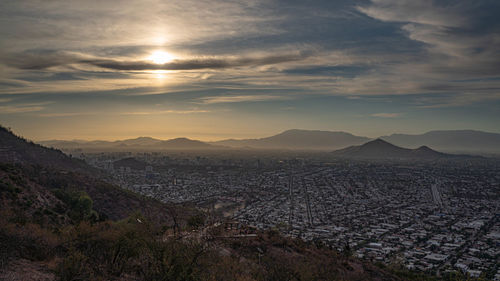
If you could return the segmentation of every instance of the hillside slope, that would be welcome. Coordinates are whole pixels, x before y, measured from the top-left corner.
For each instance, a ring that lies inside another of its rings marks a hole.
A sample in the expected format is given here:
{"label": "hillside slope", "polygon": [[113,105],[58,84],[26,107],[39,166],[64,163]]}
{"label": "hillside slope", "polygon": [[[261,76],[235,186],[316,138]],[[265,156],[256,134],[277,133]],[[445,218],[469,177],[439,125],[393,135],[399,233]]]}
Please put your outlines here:
{"label": "hillside slope", "polygon": [[16,136],[9,130],[1,126],[0,127],[0,163],[11,163],[37,165],[57,169],[71,170],[88,171],[93,169],[80,160],[72,159],[57,149],[53,149],[47,148]]}
{"label": "hillside slope", "polygon": [[[86,192],[94,202],[94,208],[100,213],[113,220],[123,219],[136,211],[150,215],[152,219],[167,223],[171,223],[170,206],[149,198],[144,197],[122,189],[99,179],[101,175],[99,171],[91,167],[81,160],[71,158],[58,150],[47,148],[18,137],[5,128],[0,127],[0,163],[18,166],[15,170],[22,175],[18,176],[45,188],[46,193],[57,189],[81,191]],[[192,215],[192,210],[186,209],[186,216]],[[178,206],[174,208],[183,209]]]}

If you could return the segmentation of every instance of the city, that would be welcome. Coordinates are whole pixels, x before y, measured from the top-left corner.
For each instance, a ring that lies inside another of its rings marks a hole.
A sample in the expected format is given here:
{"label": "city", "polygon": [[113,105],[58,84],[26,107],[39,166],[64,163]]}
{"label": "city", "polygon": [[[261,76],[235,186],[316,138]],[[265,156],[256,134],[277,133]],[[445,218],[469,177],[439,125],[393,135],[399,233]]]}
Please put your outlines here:
{"label": "city", "polygon": [[349,251],[357,257],[386,264],[400,264],[411,270],[422,271],[439,275],[446,272],[460,271],[472,277],[487,276],[495,280],[500,280],[500,270],[498,266],[500,237],[499,205],[500,177],[500,161],[483,157],[466,161],[349,161],[325,157],[317,153],[288,153],[264,155],[200,155],[185,153],[157,153],[108,153],[80,154],[87,162],[108,172],[111,181],[122,187],[165,202],[190,203],[212,214],[262,229],[275,229],[285,235],[327,245],[341,251]]}

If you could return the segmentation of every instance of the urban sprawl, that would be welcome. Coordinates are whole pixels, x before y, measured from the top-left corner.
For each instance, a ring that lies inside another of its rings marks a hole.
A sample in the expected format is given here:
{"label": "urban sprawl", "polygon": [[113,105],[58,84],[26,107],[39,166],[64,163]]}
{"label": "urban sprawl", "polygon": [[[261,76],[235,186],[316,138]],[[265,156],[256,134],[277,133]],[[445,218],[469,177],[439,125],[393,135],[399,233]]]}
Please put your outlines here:
{"label": "urban sprawl", "polygon": [[286,235],[324,244],[363,258],[388,264],[399,263],[410,269],[437,274],[452,271],[460,271],[474,277],[485,276],[500,281],[499,259],[500,255],[500,163],[492,160],[422,162],[321,160],[312,158],[284,157],[277,156],[229,158],[185,155],[169,156],[165,153],[96,153],[80,155],[89,163],[109,172],[111,180],[122,187],[165,202],[191,203],[211,213],[217,213],[231,220],[261,229],[274,229]]}

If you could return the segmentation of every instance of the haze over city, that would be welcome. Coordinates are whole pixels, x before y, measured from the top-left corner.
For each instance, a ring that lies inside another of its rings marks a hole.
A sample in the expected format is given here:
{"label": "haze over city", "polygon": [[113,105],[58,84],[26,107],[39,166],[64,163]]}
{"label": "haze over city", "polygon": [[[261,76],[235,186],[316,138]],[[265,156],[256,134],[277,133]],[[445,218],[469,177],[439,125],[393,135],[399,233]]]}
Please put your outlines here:
{"label": "haze over city", "polygon": [[185,137],[209,141],[231,138],[262,138],[293,128],[343,131],[372,138],[393,133],[422,133],[432,130],[471,129],[499,133],[500,115],[500,26],[498,1],[406,1],[384,0],[362,1],[175,1],[96,1],[1,1],[0,9],[0,121],[25,137],[36,140],[61,139],[113,140],[149,136],[163,139]]}

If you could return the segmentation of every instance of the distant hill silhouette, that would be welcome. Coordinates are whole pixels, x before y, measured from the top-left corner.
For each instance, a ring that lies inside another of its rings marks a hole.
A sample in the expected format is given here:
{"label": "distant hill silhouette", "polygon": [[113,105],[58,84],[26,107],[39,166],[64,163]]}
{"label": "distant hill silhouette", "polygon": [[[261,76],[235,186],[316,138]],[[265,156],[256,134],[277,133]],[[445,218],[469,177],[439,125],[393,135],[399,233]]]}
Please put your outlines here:
{"label": "distant hill silhouette", "polygon": [[422,146],[416,149],[409,149],[396,146],[381,139],[377,139],[358,146],[352,146],[332,152],[333,156],[344,158],[363,159],[408,159],[431,160],[443,158],[448,158],[457,157],[456,155],[446,154],[433,150],[426,146]]}
{"label": "distant hill silhouette", "polygon": [[149,137],[138,137],[138,138],[119,141],[114,142],[112,143],[118,145],[123,144],[129,146],[144,146],[157,145],[163,141]]}
{"label": "distant hill silhouette", "polygon": [[215,147],[211,145],[197,140],[193,140],[186,138],[177,138],[169,140],[163,141],[158,145],[158,146],[162,148],[169,149],[206,149],[213,148]]}
{"label": "distant hill silhouette", "polygon": [[420,135],[396,134],[381,137],[380,138],[397,145],[405,147],[414,148],[424,145],[443,151],[449,152],[466,153],[493,153],[500,154],[500,134],[471,130],[446,130],[444,131],[431,131]]}
{"label": "distant hill silhouette", "polygon": [[181,149],[186,150],[209,149],[216,149],[217,147],[197,140],[193,140],[186,138],[178,138],[167,140],[162,140],[149,137],[137,137],[139,138],[114,141],[84,141],[80,140],[70,141],[53,140],[45,141],[40,141],[39,143],[45,146],[52,147],[64,150],[84,149],[95,150],[107,150],[111,151],[116,150],[176,150]]}
{"label": "distant hill silhouette", "polygon": [[255,139],[246,139],[238,140],[232,139],[213,142],[215,144],[224,146],[241,148],[243,147],[263,149],[293,149],[316,150],[329,150],[336,149],[347,146],[361,144],[371,139],[368,138],[357,136],[344,132],[337,132],[313,130],[304,130],[292,129],[270,137]]}
{"label": "distant hill silhouette", "polygon": [[[360,145],[373,139],[344,132],[292,129],[270,137],[251,139],[230,139],[212,142],[205,142],[184,138],[179,138],[167,140],[162,140],[149,137],[141,137],[132,139],[113,141],[90,141],[76,140],[72,141],[58,140],[40,141],[39,143],[45,146],[52,147],[66,151],[80,149],[84,150],[111,151],[135,150],[140,151],[185,150],[220,149],[230,148],[243,149],[315,150],[330,151],[350,146]],[[500,134],[469,130],[451,130],[447,131],[432,131],[421,135],[393,134],[379,138],[398,146],[410,148],[417,148],[423,146],[449,153],[484,154],[500,154]]]}

